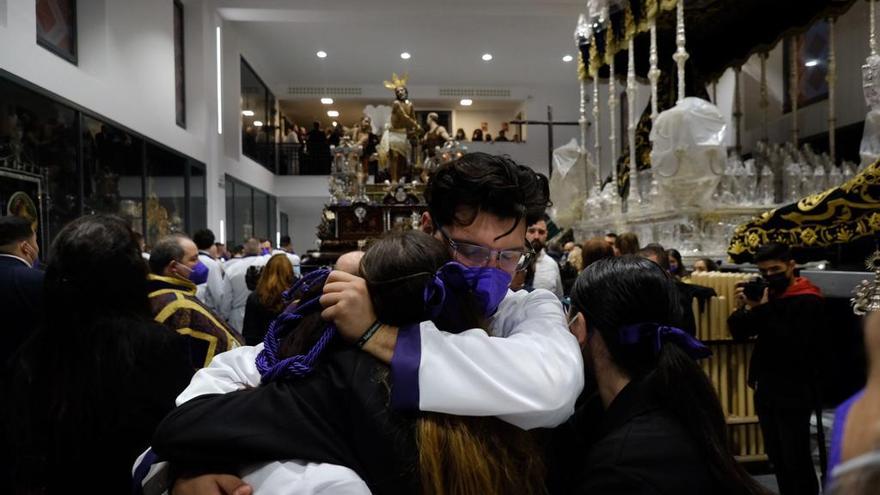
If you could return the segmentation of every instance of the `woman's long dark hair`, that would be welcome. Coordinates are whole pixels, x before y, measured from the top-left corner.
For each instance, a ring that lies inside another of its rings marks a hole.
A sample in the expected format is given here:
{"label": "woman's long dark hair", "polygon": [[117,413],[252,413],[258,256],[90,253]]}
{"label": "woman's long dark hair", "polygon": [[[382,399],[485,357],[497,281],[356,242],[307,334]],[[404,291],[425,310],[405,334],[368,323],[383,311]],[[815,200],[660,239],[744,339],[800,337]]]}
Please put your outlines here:
{"label": "woman's long dark hair", "polygon": [[680,306],[674,281],[660,266],[649,260],[634,256],[621,256],[597,261],[584,270],[576,282],[571,294],[572,308],[583,314],[591,332],[598,331],[615,365],[633,381],[645,383],[666,411],[670,412],[701,449],[708,462],[713,478],[731,494],[765,493],[734,459],[729,443],[724,413],[711,382],[696,362],[676,345],[667,342],[656,355],[652,343],[625,346],[620,343],[619,330],[627,325],[648,322],[671,324],[679,320]]}
{"label": "woman's long dark hair", "polygon": [[[94,439],[88,437],[115,419],[111,404],[100,398],[108,390],[121,390],[135,361],[134,332],[121,331],[136,322],[148,323],[151,319],[146,284],[147,269],[134,234],[125,221],[113,215],[82,216],[61,229],[50,250],[50,261],[44,281],[45,320],[19,352],[13,392],[16,398],[10,406],[11,423],[17,425],[12,434],[16,443],[38,449],[33,452],[19,452],[20,456],[47,456],[56,463],[65,458],[76,458],[79,447]],[[41,469],[30,464],[21,469]]]}
{"label": "woman's long dark hair", "polygon": [[[416,425],[419,453],[419,471],[422,494],[479,494],[539,493],[544,491],[544,466],[536,443],[529,433],[493,417],[469,417],[432,413],[420,413]],[[424,299],[426,285],[438,269],[452,259],[447,247],[440,241],[422,232],[413,230],[386,235],[371,246],[363,256],[359,273],[366,280],[378,319],[384,323],[397,326],[428,320],[428,313]],[[317,340],[323,331],[324,323],[310,315],[303,320],[281,346],[284,355],[304,354]],[[476,307],[465,308],[458,318],[465,328],[485,328]],[[307,299],[319,295],[320,288],[302,298]]]}

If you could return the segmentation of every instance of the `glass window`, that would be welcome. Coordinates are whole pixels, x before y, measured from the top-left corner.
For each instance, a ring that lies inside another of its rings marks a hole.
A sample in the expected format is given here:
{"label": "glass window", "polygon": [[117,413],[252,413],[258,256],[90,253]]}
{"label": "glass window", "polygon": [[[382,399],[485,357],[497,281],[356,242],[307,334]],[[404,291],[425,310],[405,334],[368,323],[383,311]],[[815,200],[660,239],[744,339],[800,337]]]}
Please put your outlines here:
{"label": "glass window", "polygon": [[276,200],[275,196],[269,196],[268,199],[269,200],[268,204],[269,226],[268,228],[270,237],[269,238],[273,244],[276,244],[277,239],[276,233],[278,233],[277,225]]}
{"label": "glass window", "polygon": [[226,215],[225,229],[226,231],[225,237],[229,250],[238,243],[238,238],[234,230],[235,224],[235,212],[234,195],[235,183],[228,178],[228,175],[225,181]]}
{"label": "glass window", "polygon": [[242,154],[259,163],[274,173],[275,169],[275,150],[277,123],[276,103],[274,96],[248,63],[242,57],[241,62],[241,86]]}
{"label": "glass window", "polygon": [[240,183],[236,183],[234,200],[235,212],[234,210],[235,232],[234,243],[241,244],[249,238],[255,236],[254,229],[252,193],[253,190],[249,187]]}
{"label": "glass window", "polygon": [[255,236],[269,240],[274,243],[274,232],[269,233],[268,212],[268,195],[258,190],[254,190],[254,232]]}
{"label": "glass window", "polygon": [[186,228],[185,221],[185,177],[187,162],[185,157],[148,143],[146,149],[147,202],[146,213],[147,232],[145,237],[148,244],[152,244],[163,237],[176,232],[184,232]]}
{"label": "glass window", "polygon": [[[205,169],[203,165],[197,162],[190,161],[189,202],[189,232],[193,233],[201,229],[207,228],[207,215],[206,180]],[[216,236],[219,242],[220,235],[218,231]]]}
{"label": "glass window", "polygon": [[19,214],[35,217],[37,230],[43,252],[48,254],[48,245],[64,224],[80,215],[81,210],[77,161],[77,142],[78,116],[75,111],[34,92],[4,79],[0,78],[0,208],[5,215],[11,207],[17,207]]}
{"label": "glass window", "polygon": [[143,143],[141,139],[95,118],[83,116],[83,182],[84,210],[86,214],[105,213],[118,215],[130,221],[133,229],[143,234],[143,217],[142,163]]}
{"label": "glass window", "polygon": [[251,237],[267,239],[274,244],[275,243],[276,223],[274,218],[277,202],[277,198],[255,189],[227,175],[225,185],[226,194],[227,242],[230,247],[241,244]]}
{"label": "glass window", "polygon": [[289,219],[288,215],[284,212],[280,212],[279,215],[279,230],[282,236],[286,236],[289,235]]}

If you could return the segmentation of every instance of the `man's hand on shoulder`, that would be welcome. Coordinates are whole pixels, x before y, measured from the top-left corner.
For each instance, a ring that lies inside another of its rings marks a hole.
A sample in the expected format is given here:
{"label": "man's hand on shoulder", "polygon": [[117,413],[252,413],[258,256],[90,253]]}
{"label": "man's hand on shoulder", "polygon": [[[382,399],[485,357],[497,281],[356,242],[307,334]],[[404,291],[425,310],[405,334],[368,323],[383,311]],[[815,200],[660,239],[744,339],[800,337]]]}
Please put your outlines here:
{"label": "man's hand on shoulder", "polygon": [[377,318],[370,298],[365,279],[342,271],[333,271],[328,277],[324,287],[320,302],[323,307],[322,318],[333,323],[344,340],[351,342],[357,341]]}

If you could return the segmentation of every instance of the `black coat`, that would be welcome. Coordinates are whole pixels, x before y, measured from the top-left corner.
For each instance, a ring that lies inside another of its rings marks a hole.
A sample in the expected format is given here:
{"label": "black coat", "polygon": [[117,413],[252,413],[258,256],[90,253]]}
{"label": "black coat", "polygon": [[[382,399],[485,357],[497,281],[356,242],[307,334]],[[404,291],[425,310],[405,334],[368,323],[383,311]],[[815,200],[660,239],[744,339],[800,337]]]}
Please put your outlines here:
{"label": "black coat", "polygon": [[725,492],[717,482],[711,478],[706,457],[688,431],[660,405],[647,386],[632,381],[618,395],[604,413],[596,395],[580,404],[573,417],[555,432],[554,457],[561,462],[556,465],[550,464],[551,493],[568,494],[608,494],[623,495],[638,494],[699,495]]}
{"label": "black coat", "polygon": [[6,256],[0,256],[0,325],[5,342],[0,351],[2,358],[4,378],[8,372],[9,360],[17,349],[33,332],[43,311],[43,284],[44,272],[31,268],[20,260]]}
{"label": "black coat", "polygon": [[242,334],[245,340],[246,345],[253,346],[263,342],[264,338],[269,326],[279,313],[266,308],[260,301],[256,292],[252,292],[247,299],[243,323]]}
{"label": "black coat", "polygon": [[728,326],[734,339],[742,341],[753,336],[757,337],[749,368],[748,384],[754,388],[757,384],[779,400],[789,402],[794,406],[813,406],[813,395],[822,373],[823,362],[819,354],[821,335],[826,328],[824,300],[816,295],[796,295],[772,300],[749,311],[742,309],[735,312],[728,318]]}
{"label": "black coat", "polygon": [[[152,434],[162,418],[173,409],[176,396],[187,386],[193,374],[183,337],[152,321],[118,317],[106,319],[90,329],[66,328],[60,333],[51,329],[40,330],[24,345],[18,358],[10,396],[4,397],[4,408],[9,410],[7,429],[14,451],[15,490],[3,489],[4,493],[73,493],[79,481],[87,480],[87,493],[131,493],[131,468],[136,458],[149,446]],[[50,405],[52,396],[64,396],[66,415],[62,415]]]}
{"label": "black coat", "polygon": [[177,408],[163,420],[156,432],[152,448],[159,457],[181,470],[209,468],[227,472],[237,472],[246,465],[285,459],[300,459],[346,466],[355,471],[375,494],[410,494],[419,492],[414,415],[395,412],[389,407],[388,368],[369,355],[355,348],[341,345],[334,349],[328,349],[312,374],[306,378],[273,382],[267,385],[222,395],[213,394],[195,398]]}

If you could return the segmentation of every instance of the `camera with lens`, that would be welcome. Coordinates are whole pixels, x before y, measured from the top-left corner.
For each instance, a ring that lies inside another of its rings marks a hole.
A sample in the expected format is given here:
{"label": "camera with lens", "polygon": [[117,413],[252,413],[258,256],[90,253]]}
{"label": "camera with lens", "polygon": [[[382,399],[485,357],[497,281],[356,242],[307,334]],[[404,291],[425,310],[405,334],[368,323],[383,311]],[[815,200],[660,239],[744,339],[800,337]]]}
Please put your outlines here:
{"label": "camera with lens", "polygon": [[745,296],[748,300],[755,301],[759,301],[763,298],[764,292],[769,286],[768,282],[764,279],[760,277],[756,277],[755,279],[741,284]]}

